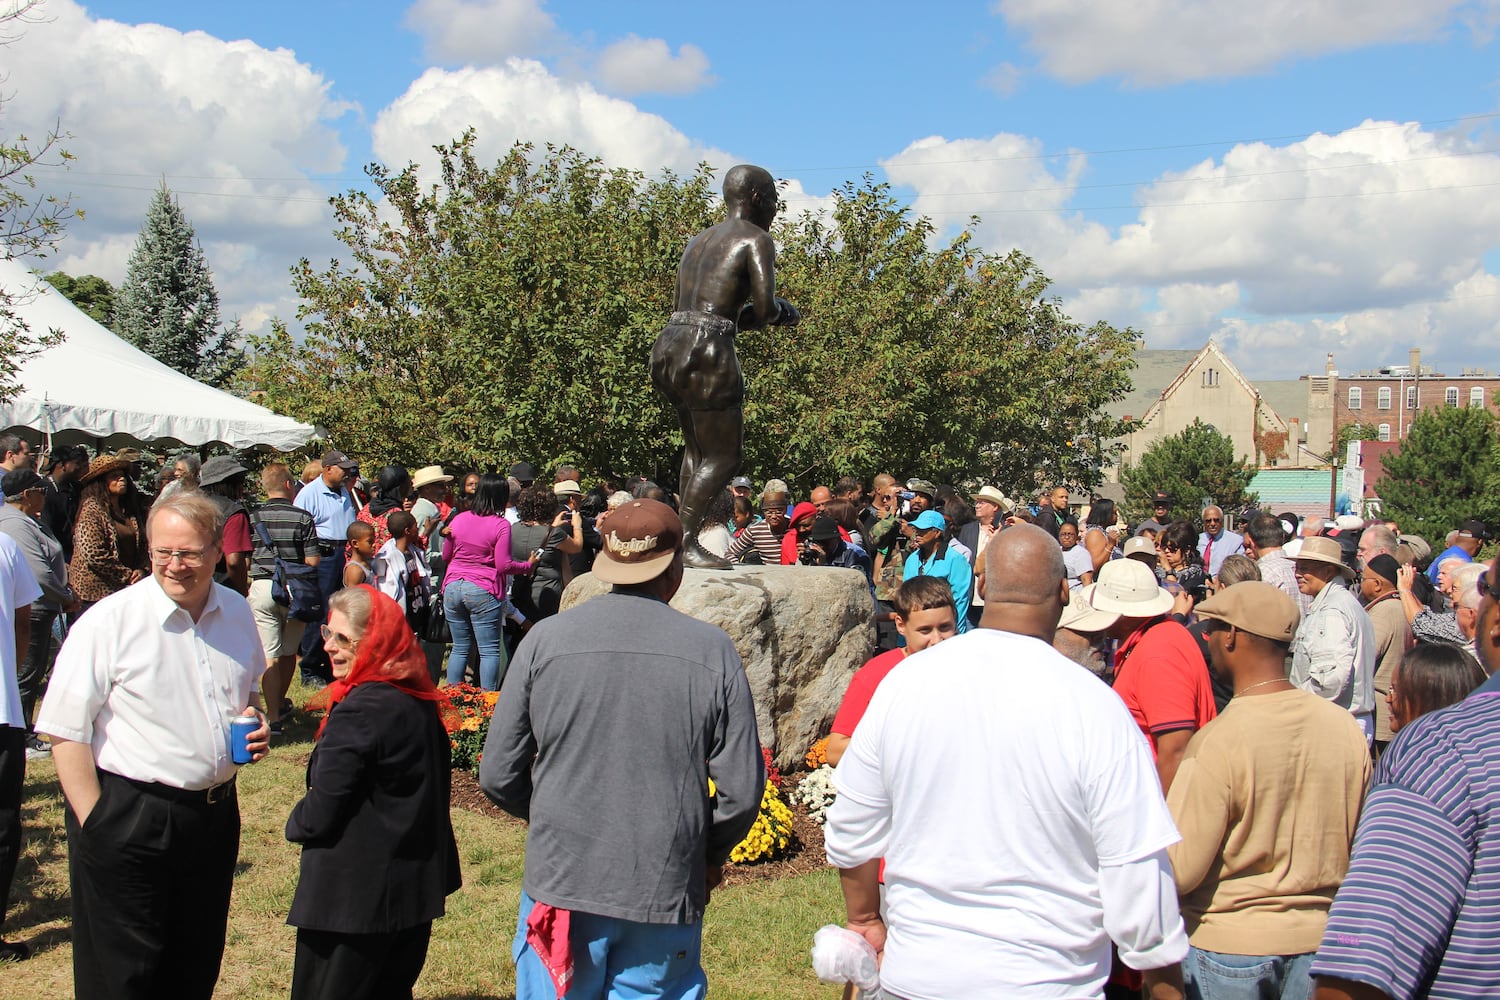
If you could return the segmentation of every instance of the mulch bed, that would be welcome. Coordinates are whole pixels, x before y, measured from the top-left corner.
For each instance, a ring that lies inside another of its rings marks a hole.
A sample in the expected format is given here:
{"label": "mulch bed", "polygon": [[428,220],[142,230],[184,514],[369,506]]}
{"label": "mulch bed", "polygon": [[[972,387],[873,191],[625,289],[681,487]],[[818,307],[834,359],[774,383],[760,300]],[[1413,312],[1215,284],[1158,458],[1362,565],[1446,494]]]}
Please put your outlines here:
{"label": "mulch bed", "polygon": [[[810,818],[804,806],[787,802],[793,816],[793,835],[789,853],[778,860],[743,865],[731,863],[725,866],[724,885],[729,886],[782,879],[821,870],[827,868],[822,828]],[[451,805],[510,823],[521,824],[519,820],[502,811],[483,794],[473,774],[467,771],[453,770],[451,784]],[[783,784],[783,799],[796,787],[797,778],[788,775]]]}

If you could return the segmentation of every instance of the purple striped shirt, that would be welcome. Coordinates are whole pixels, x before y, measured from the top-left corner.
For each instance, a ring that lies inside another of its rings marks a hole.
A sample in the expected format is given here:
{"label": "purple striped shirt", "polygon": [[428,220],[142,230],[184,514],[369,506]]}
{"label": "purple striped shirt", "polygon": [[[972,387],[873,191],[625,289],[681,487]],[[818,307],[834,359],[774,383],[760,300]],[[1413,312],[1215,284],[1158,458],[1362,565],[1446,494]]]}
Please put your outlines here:
{"label": "purple striped shirt", "polygon": [[1494,938],[1500,923],[1500,677],[1499,673],[1465,701],[1423,717],[1405,728],[1382,756],[1356,835],[1349,871],[1333,905],[1312,973],[1370,984],[1395,997],[1463,998],[1500,997],[1500,950]]}

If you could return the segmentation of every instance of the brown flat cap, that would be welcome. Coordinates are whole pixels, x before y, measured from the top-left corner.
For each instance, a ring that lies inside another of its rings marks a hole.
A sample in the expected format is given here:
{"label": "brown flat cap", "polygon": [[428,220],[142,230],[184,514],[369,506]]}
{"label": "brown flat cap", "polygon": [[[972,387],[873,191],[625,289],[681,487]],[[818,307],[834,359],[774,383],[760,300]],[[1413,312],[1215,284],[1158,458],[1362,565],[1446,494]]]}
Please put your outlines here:
{"label": "brown flat cap", "polygon": [[1243,582],[1224,588],[1194,609],[1198,617],[1222,621],[1242,631],[1277,641],[1290,643],[1294,637],[1300,620],[1300,611],[1295,601],[1280,589],[1268,583],[1253,580]]}

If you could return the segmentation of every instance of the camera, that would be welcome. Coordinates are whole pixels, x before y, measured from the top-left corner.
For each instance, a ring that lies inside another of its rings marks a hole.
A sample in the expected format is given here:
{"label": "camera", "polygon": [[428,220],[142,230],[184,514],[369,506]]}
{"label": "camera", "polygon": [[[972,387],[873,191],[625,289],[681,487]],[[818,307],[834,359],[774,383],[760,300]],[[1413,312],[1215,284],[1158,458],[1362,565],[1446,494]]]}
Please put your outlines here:
{"label": "camera", "polygon": [[907,490],[901,490],[898,495],[902,501],[911,501],[916,495],[913,491]]}
{"label": "camera", "polygon": [[827,553],[817,543],[809,542],[802,549],[799,555],[799,562],[804,565],[821,565],[827,557]]}

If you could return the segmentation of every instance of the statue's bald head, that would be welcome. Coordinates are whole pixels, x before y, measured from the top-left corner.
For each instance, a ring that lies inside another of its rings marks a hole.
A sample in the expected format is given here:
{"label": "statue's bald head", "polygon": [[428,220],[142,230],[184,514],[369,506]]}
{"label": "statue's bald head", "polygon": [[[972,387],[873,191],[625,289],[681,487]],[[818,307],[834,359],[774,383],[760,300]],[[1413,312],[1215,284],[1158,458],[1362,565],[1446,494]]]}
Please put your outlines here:
{"label": "statue's bald head", "polygon": [[776,192],[775,180],[765,168],[747,164],[742,164],[731,168],[725,175],[723,185],[723,195],[728,205],[748,205],[758,197],[761,201],[769,200],[774,208]]}
{"label": "statue's bald head", "polygon": [[986,603],[1039,604],[1057,597],[1060,586],[1066,575],[1062,552],[1056,540],[1044,530],[1033,525],[1019,524],[1001,531],[985,548],[986,591],[984,595]]}

